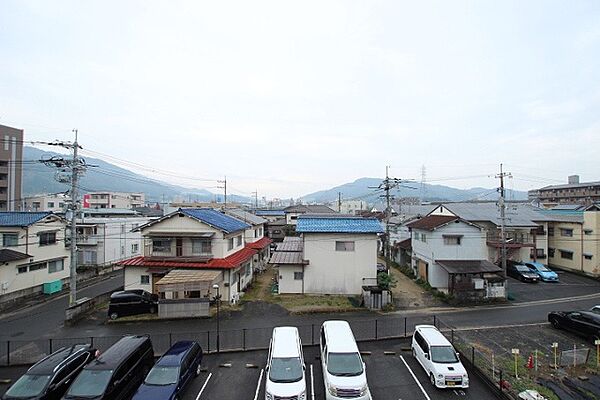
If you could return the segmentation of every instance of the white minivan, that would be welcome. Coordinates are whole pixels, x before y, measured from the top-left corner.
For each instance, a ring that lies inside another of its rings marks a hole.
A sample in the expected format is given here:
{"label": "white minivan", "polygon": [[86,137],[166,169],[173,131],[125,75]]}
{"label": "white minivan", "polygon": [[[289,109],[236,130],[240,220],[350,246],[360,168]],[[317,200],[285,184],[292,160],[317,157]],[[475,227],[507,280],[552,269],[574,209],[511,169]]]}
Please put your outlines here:
{"label": "white minivan", "polygon": [[289,399],[292,400],[306,400],[306,392],[305,366],[299,333],[297,327],[275,327],[273,331],[270,344],[266,368],[266,377],[265,400]]}
{"label": "white minivan", "polygon": [[460,361],[458,354],[451,344],[435,326],[427,325],[416,325],[412,340],[412,351],[413,355],[418,361],[428,375],[432,384],[436,387],[441,388],[468,388],[469,384],[469,379],[466,370]]}
{"label": "white minivan", "polygon": [[327,321],[322,324],[320,335],[320,343],[321,359],[325,388],[326,400],[346,399],[365,400],[371,400],[371,395],[368,387],[365,367],[349,324],[345,321]]}

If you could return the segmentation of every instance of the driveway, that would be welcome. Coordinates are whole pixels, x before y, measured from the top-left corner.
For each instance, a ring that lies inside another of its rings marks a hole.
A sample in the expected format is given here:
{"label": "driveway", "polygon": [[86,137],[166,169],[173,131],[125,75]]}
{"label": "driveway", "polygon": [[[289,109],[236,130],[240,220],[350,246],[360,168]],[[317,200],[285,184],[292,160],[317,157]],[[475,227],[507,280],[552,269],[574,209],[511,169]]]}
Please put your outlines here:
{"label": "driveway", "polygon": [[578,275],[570,272],[562,271],[556,271],[559,276],[559,282],[555,283],[551,282],[540,282],[536,284],[521,282],[513,278],[508,277],[508,290],[515,302],[522,302],[568,298],[597,294],[600,290],[600,282],[594,279]]}

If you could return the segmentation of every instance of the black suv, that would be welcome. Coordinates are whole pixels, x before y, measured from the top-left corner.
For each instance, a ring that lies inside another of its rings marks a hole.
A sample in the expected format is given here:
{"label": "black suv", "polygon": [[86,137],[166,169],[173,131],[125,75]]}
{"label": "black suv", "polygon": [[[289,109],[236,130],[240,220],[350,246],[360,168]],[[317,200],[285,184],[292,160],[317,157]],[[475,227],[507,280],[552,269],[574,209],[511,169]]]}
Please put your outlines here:
{"label": "black suv", "polygon": [[1,399],[5,400],[19,399],[44,400],[55,400],[61,399],[69,387],[71,383],[83,368],[96,357],[96,350],[87,344],[85,345],[76,345],[69,347],[64,347],[44,358],[31,367],[25,374],[14,383]]}
{"label": "black suv", "polygon": [[108,312],[109,318],[113,320],[123,316],[134,315],[148,313],[155,313],[158,308],[158,296],[143,290],[126,290],[124,291],[118,291],[111,294]]}
{"label": "black suv", "polygon": [[154,364],[154,352],[150,338],[146,336],[124,336],[95,360],[86,366],[75,380],[63,398],[67,399],[122,400],[131,398],[142,382]]}

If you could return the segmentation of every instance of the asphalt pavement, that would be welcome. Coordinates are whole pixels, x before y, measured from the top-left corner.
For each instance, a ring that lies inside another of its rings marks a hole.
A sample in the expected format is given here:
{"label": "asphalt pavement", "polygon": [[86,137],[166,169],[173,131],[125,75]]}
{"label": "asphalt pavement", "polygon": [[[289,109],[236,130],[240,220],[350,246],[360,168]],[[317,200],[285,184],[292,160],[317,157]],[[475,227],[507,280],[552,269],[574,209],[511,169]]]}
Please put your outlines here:
{"label": "asphalt pavement", "polygon": [[[68,290],[65,293],[49,300],[33,306],[0,315],[0,341],[16,339],[21,340],[47,338],[60,336],[59,332],[64,328],[65,309],[68,305]],[[78,298],[89,297],[93,297],[116,289],[123,285],[123,271],[116,271],[98,282],[82,288],[78,292]]]}

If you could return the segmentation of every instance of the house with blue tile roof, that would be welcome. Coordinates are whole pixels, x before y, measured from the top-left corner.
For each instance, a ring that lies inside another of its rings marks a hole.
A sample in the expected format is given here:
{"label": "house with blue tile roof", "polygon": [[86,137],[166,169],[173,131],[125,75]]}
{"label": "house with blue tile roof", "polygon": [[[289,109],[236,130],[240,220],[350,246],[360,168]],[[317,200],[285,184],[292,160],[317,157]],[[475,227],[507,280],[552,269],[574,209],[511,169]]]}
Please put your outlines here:
{"label": "house with blue tile roof", "polygon": [[318,214],[314,215],[299,215],[297,222],[296,231],[301,237],[301,243],[294,248],[299,254],[293,254],[286,248],[281,252],[276,251],[270,262],[278,267],[278,278],[280,293],[326,294],[355,295],[361,294],[363,286],[373,284],[377,277],[377,259],[378,235],[384,232],[382,226],[378,219],[334,214]]}
{"label": "house with blue tile roof", "polygon": [[[143,289],[165,299],[203,298],[213,296],[212,286],[218,283],[221,296],[228,301],[237,301],[253,279],[255,259],[262,249],[270,244],[270,239],[263,237],[264,230],[255,231],[255,223],[262,222],[258,217],[241,214],[237,215],[209,208],[182,208],[138,227],[134,230],[141,232],[143,239],[143,249],[141,255],[119,262],[124,268],[124,285],[126,289]],[[160,281],[175,270],[185,270],[188,277],[194,276],[194,271],[205,271],[196,273],[198,281],[182,282],[176,286],[171,276],[164,282],[171,282],[167,291]]]}
{"label": "house with blue tile roof", "polygon": [[70,251],[65,242],[66,220],[50,212],[0,212],[0,308],[42,292],[45,284],[52,284],[57,290],[69,282]]}

